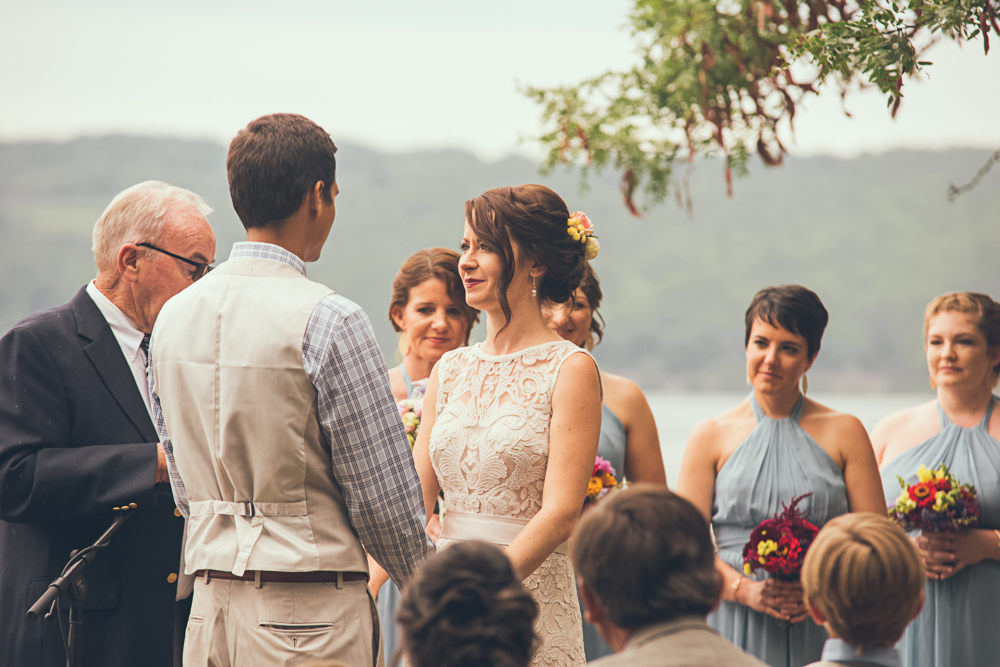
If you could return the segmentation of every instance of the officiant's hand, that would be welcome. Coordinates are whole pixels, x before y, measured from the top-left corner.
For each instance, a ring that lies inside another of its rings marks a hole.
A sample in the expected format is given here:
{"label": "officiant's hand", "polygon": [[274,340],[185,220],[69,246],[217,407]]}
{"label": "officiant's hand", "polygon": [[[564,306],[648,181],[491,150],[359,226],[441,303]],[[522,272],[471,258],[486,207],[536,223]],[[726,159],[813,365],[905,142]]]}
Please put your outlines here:
{"label": "officiant's hand", "polygon": [[914,540],[921,557],[928,578],[940,580],[952,576],[968,566],[989,558],[997,558],[997,536],[992,530],[980,529],[967,529],[957,533],[934,533],[921,535]]}
{"label": "officiant's hand", "polygon": [[154,480],[154,483],[167,482],[169,481],[169,477],[166,460],[165,452],[161,443],[157,443],[157,461]]}

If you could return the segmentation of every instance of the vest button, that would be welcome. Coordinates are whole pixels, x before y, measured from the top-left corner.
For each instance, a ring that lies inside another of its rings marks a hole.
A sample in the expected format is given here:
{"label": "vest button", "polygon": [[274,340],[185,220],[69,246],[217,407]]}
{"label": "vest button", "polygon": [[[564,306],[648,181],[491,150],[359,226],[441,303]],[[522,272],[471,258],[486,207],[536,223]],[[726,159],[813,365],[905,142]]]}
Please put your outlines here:
{"label": "vest button", "polygon": [[175,517],[181,517],[182,515],[181,510],[180,512],[179,508],[175,508],[173,513]]}
{"label": "vest button", "polygon": [[169,584],[173,584],[177,581],[178,577],[177,573],[172,573],[167,576],[167,581]]}

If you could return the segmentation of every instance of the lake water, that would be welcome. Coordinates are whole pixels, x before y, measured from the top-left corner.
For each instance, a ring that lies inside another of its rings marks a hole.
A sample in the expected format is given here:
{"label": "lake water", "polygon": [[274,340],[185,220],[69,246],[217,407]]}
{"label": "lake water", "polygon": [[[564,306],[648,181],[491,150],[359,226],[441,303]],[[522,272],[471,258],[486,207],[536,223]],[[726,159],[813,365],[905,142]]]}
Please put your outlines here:
{"label": "lake water", "polygon": [[[692,430],[697,423],[721,413],[745,398],[750,391],[744,392],[692,393],[655,393],[647,395],[657,425],[669,486],[675,488],[685,445]],[[838,411],[857,416],[870,432],[881,418],[900,409],[931,400],[934,394],[929,391],[924,394],[816,393],[811,398]]]}

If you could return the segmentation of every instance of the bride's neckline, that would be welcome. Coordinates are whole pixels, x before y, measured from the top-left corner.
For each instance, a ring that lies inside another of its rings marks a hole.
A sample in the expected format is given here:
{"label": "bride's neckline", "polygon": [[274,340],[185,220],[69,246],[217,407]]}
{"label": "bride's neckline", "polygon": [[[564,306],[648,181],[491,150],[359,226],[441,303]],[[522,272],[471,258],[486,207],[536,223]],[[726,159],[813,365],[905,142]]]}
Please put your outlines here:
{"label": "bride's neckline", "polygon": [[561,339],[562,340],[551,341],[526,347],[511,353],[500,355],[490,355],[481,350],[481,343],[476,343],[470,348],[475,355],[486,361],[497,362],[507,361],[522,356],[530,351],[549,346],[558,345],[570,345],[576,347],[574,344],[567,340]]}

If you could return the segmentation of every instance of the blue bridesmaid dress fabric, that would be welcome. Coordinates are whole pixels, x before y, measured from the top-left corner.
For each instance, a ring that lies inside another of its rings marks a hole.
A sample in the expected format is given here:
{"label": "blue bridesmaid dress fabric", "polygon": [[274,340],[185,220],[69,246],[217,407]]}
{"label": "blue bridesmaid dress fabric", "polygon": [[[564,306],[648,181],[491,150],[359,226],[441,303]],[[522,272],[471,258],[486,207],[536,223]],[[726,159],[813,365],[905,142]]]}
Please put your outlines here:
{"label": "blue bridesmaid dress fabric", "polygon": [[[841,470],[833,460],[800,425],[804,399],[801,394],[789,418],[775,419],[767,417],[751,393],[750,400],[757,426],[731,455],[717,475],[712,512],[712,525],[720,558],[737,571],[743,571],[742,550],[754,528],[762,521],[772,516],[794,497],[809,493],[814,494],[800,502],[799,509],[809,511],[808,520],[820,528],[829,520],[849,511],[846,487]],[[735,645],[773,667],[798,667],[820,660],[827,633],[810,619],[783,628],[775,618],[739,604],[723,600],[719,609],[708,617],[709,625]],[[761,581],[767,575],[759,570],[753,578]]]}
{"label": "blue bridesmaid dress fabric", "polygon": [[[997,617],[1000,600],[1000,561],[984,560],[944,580],[926,580],[924,611],[910,624],[898,646],[906,667],[982,667],[1000,665],[1000,634]],[[993,530],[1000,528],[1000,442],[988,434],[989,420],[998,399],[994,396],[981,423],[977,427],[966,428],[953,424],[939,407],[941,429],[939,433],[887,463],[881,474],[887,505],[893,505],[901,490],[896,476],[902,477],[909,486],[917,481],[916,472],[922,464],[931,471],[944,463],[960,482],[974,485],[977,490],[981,513],[979,527]]]}
{"label": "blue bridesmaid dress fabric", "polygon": [[[401,594],[395,583],[390,579],[380,588],[377,600],[377,606],[382,634],[383,648],[383,653],[386,664],[392,659],[396,651],[402,643],[402,634],[400,626],[396,623],[396,616],[401,606]],[[402,364],[400,370],[406,390],[407,396],[411,397],[413,393],[413,383]]]}
{"label": "blue bridesmaid dress fabric", "polygon": [[[623,424],[614,412],[606,405],[602,404],[602,419],[598,455],[608,461],[616,472],[616,479],[620,481],[624,478],[627,437]],[[586,658],[588,662],[604,656],[615,653],[603,639],[598,632],[596,627],[584,620],[583,625],[583,633]],[[583,607],[581,598],[581,616],[583,613]]]}

